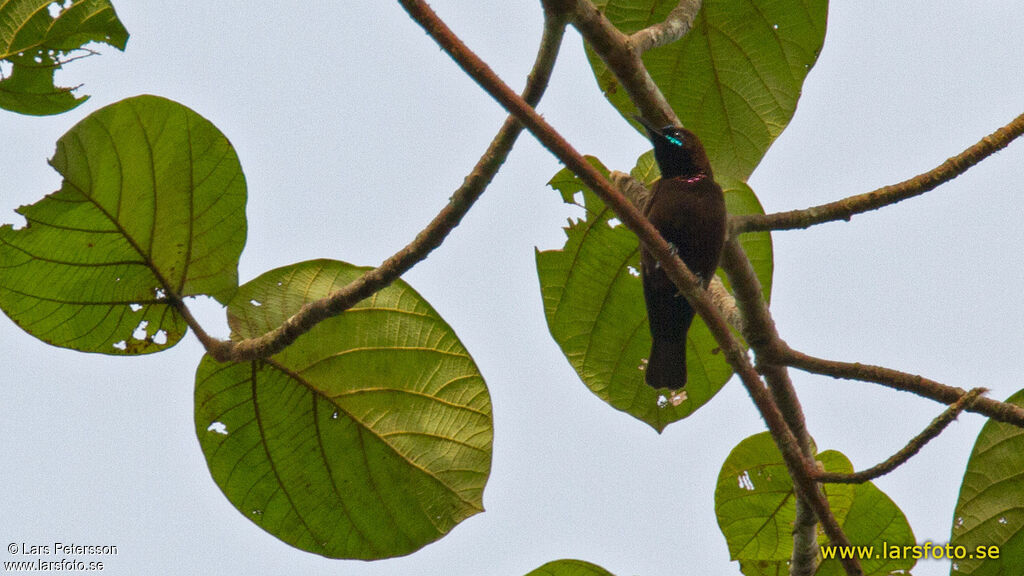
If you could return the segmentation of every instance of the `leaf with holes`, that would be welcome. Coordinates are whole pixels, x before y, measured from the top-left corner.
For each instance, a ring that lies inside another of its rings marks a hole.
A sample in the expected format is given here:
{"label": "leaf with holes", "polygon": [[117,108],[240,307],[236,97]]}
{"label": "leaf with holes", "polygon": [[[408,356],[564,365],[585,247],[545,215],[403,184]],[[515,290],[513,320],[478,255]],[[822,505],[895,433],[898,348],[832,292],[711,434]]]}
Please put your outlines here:
{"label": "leaf with holes", "polygon": [[0,309],[31,335],[48,343],[77,350],[113,354],[143,354],[171,347],[185,334],[186,324],[172,304],[176,298],[205,294],[226,303],[237,288],[237,263],[246,238],[244,177],[234,149],[223,134],[207,120],[178,103],[152,96],[137,96],[109,106],[86,117],[59,140],[51,165],[64,176],[62,187],[39,202],[18,209],[28,222],[24,228],[0,227]]}
{"label": "leaf with holes", "polygon": [[[747,438],[734,448],[722,466],[715,491],[715,512],[721,530],[726,538],[731,558],[740,562],[741,571],[749,576],[772,574],[788,574],[787,565],[793,550],[792,530],[796,513],[794,488],[783,458],[768,431]],[[879,551],[884,544],[913,545],[914,541],[909,525],[899,508],[871,482],[859,485],[825,484],[825,491],[833,514],[854,545],[876,546]],[[911,559],[874,558],[861,560],[865,575],[879,576],[910,569],[915,562]],[[852,473],[854,468],[844,455],[835,451],[825,451],[815,456],[827,472]],[[821,576],[843,574],[837,560],[824,560],[815,575]],[[819,534],[819,544],[828,544],[823,534]]]}
{"label": "leaf with holes", "polygon": [[[661,431],[670,423],[686,417],[712,398],[730,377],[732,372],[703,321],[697,317],[688,335],[688,368],[687,399],[676,405],[659,396],[659,392],[644,384],[643,371],[651,344],[639,270],[639,241],[625,226],[613,225],[612,214],[596,195],[568,170],[561,170],[550,182],[567,203],[576,203],[581,195],[586,217],[568,223],[566,244],[560,249],[536,252],[536,262],[547,322],[552,335],[585,384],[600,398],[615,408],[628,413]],[[771,243],[769,234],[749,234],[744,240],[768,297],[771,280]],[[764,213],[749,187],[740,184],[726,189],[726,203],[732,213]],[[648,164],[646,155],[639,160],[634,176],[648,183],[659,176]],[[607,170],[593,157],[590,162],[607,174]]]}
{"label": "leaf with holes", "polygon": [[[815,63],[824,40],[828,6],[827,0],[776,0],[768,3],[751,0],[705,0],[690,32],[679,41],[647,52],[642,58],[653,79],[685,126],[699,135],[711,160],[716,176],[746,181],[769,147],[793,116],[805,77]],[[628,34],[662,21],[679,2],[675,0],[595,0],[596,4],[616,27]],[[616,78],[589,46],[587,54],[599,85],[608,99],[628,120],[637,111]]]}
{"label": "leaf with holes", "polygon": [[0,61],[5,60],[11,64],[10,76],[0,79],[0,108],[31,115],[49,115],[62,113],[75,108],[86,100],[88,96],[74,97],[73,88],[55,87],[54,73],[69,61],[93,53],[83,47],[92,42],[105,43],[123,51],[129,36],[108,0],[65,0],[61,2],[50,0],[0,0]]}
{"label": "leaf with holes", "polygon": [[[409,285],[400,280],[342,314],[321,323],[282,352],[265,361],[222,365],[205,356],[198,370],[195,397],[195,427],[213,479],[241,513],[274,536],[298,548],[329,557],[371,559],[406,555],[447,534],[458,523],[482,510],[482,495],[491,464],[492,420],[488,390],[471,357],[443,319]],[[359,277],[366,269],[335,261],[316,260],[273,270],[242,286],[227,310],[234,338],[256,337],[283,323],[303,305],[322,298]]]}
{"label": "leaf with holes", "polygon": [[567,559],[550,562],[530,572],[525,576],[613,576],[611,573],[596,565],[584,561],[578,560]]}
{"label": "leaf with holes", "polygon": [[[967,465],[954,515],[951,542],[954,546],[964,546],[973,557],[955,560],[952,575],[991,576],[1013,573],[1024,565],[1024,509],[1021,505],[1024,500],[1024,430],[1012,425],[989,420],[979,434]],[[1011,395],[1007,402],[1024,406],[1024,390]],[[992,549],[996,550],[999,558],[982,558],[979,549],[988,557]]]}
{"label": "leaf with holes", "polygon": [[[715,494],[715,511],[719,525],[728,544],[731,558],[739,561],[749,570],[749,566],[788,561],[792,552],[792,528],[795,515],[795,497],[792,483],[782,456],[769,433],[765,432],[747,438],[735,447],[724,462],[718,478]],[[829,485],[828,490],[834,513],[839,517],[848,509],[853,487],[844,485]],[[853,472],[840,460],[827,452],[819,456],[829,471]]]}

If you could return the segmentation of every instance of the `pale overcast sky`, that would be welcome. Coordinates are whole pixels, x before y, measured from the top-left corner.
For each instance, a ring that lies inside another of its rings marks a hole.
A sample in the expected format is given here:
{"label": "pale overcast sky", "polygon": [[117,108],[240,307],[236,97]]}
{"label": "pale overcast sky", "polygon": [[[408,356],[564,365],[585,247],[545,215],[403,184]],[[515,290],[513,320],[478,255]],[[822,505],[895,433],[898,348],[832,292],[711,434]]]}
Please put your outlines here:
{"label": "pale overcast sky", "polygon": [[[533,252],[562,245],[564,219],[577,214],[545,185],[559,164],[525,134],[492,186],[444,246],[405,277],[454,327],[488,381],[494,408],[494,462],[484,501],[487,511],[458,525],[447,537],[408,557],[371,563],[331,560],[290,548],[248,521],[224,498],[208,473],[192,423],[193,375],[203,350],[191,335],[167,353],[126,360],[47,347],[0,317],[0,438],[4,447],[0,479],[0,542],[114,544],[120,554],[106,558],[106,574],[344,574],[348,576],[520,576],[551,560],[576,557],[599,564],[617,575],[738,574],[715,522],[712,497],[720,465],[734,445],[765,428],[741,386],[733,380],[704,409],[661,434],[604,404],[586,390],[546,330]],[[461,182],[502,122],[503,114],[394,3],[262,3],[234,2],[114,2],[131,36],[127,50],[75,62],[59,77],[67,84],[81,83],[92,99],[70,114],[34,119],[0,111],[0,222],[15,222],[13,210],[59,188],[59,177],[46,163],[58,138],[83,116],[120,99],[148,92],[177,100],[211,120],[236,146],[248,183],[249,236],[240,271],[242,282],[289,262],[324,257],[365,265],[378,263],[410,240]],[[782,336],[793,346],[819,356],[887,365],[962,387],[985,386],[1000,400],[1019,389],[1024,316],[1017,292],[1024,281],[1022,212],[1024,142],[1018,142],[949,185],[892,208],[806,231],[776,233],[773,309]],[[824,51],[806,83],[796,116],[750,180],[768,211],[800,208],[877,188],[928,170],[1024,112],[1024,3],[1008,0],[972,3],[921,1],[832,3]],[[943,410],[939,404],[868,384],[794,374],[818,447],[842,450],[860,470],[889,456]],[[571,31],[540,111],[582,151],[596,155],[609,167],[626,171],[649,145],[602,99],[585,61],[578,35]],[[962,471],[984,418],[966,414],[905,467],[876,482],[907,514],[918,541],[947,542]],[[435,0],[433,6],[511,85],[521,88],[541,32],[541,10],[537,1],[478,2]],[[227,335],[222,312],[207,305],[200,315],[215,333]],[[948,574],[949,563],[929,561],[913,569],[916,576]]]}

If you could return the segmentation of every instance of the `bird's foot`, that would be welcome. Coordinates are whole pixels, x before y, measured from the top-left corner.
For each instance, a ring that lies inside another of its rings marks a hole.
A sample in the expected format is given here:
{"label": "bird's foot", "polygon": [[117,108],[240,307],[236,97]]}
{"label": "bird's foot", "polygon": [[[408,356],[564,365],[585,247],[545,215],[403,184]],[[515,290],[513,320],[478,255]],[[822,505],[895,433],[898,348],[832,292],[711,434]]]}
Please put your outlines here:
{"label": "bird's foot", "polygon": [[[678,248],[671,242],[667,242],[670,249],[670,253],[674,256],[678,256],[679,250],[678,252]],[[661,268],[661,264],[660,262],[656,262],[655,264],[655,268]]]}

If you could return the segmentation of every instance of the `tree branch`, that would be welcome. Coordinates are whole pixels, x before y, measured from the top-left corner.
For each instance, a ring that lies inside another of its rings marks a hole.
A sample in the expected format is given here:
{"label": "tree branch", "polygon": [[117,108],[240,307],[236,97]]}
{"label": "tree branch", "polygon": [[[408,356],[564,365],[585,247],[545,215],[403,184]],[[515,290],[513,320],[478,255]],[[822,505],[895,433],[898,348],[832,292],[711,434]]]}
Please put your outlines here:
{"label": "tree branch", "polygon": [[860,472],[849,474],[818,472],[815,476],[819,482],[832,483],[853,483],[858,484],[866,482],[891,472],[917,454],[928,442],[936,437],[986,390],[982,388],[974,388],[948,407],[942,414],[936,418],[919,434],[912,439],[907,445],[885,461],[875,466]]}
{"label": "tree branch", "polygon": [[948,159],[934,169],[894,185],[885,186],[870,192],[845,198],[841,200],[804,209],[770,214],[737,215],[731,218],[730,228],[733,235],[755,231],[803,229],[814,225],[837,220],[850,220],[852,216],[899,202],[925,193],[957,177],[989,156],[1005,147],[1024,132],[1024,113],[961,153]]}
{"label": "tree branch", "polygon": [[[218,340],[207,335],[180,301],[175,304],[208,352],[218,361],[244,361],[268,357],[282,350],[321,321],[337,315],[390,284],[413,266],[427,257],[460,222],[491,181],[507,157],[523,128],[514,116],[509,116],[487,149],[463,183],[452,195],[449,202],[415,238],[412,242],[384,261],[381,265],[325,298],[305,305],[278,328],[259,337],[235,342]],[[539,101],[546,88],[564,36],[566,18],[561,15],[547,10],[541,45],[523,92],[523,99],[533,105]]]}
{"label": "tree branch", "polygon": [[690,31],[702,4],[701,0],[681,0],[677,6],[669,14],[664,21],[633,33],[629,38],[629,43],[635,51],[641,54],[654,48],[666,45],[680,39]]}
{"label": "tree branch", "polygon": [[[678,125],[678,117],[654,82],[642,61],[641,57],[647,37],[670,39],[668,32],[654,32],[640,36],[641,44],[635,44],[630,37],[618,30],[594,5],[590,0],[544,0],[545,4],[569,16],[573,25],[612,71],[642,115],[652,121]],[[699,11],[700,2],[685,1],[686,6],[677,7],[673,12],[676,18],[684,18],[687,11]],[[669,30],[682,32],[682,26],[676,22],[666,26]]]}
{"label": "tree branch", "polygon": [[[793,350],[787,346],[780,353],[778,361],[799,369],[809,372],[838,378],[876,383],[888,387],[909,392],[946,404],[953,404],[969,393],[961,388],[947,385],[916,375],[878,366],[835,361],[818,358]],[[979,397],[967,406],[966,410],[987,416],[991,419],[1015,425],[1024,428],[1024,408],[1013,404],[998,401],[985,397]]]}
{"label": "tree branch", "polygon": [[[562,4],[575,6],[573,23],[614,74],[646,117],[657,120],[660,116],[650,114],[656,112],[662,114],[666,122],[679,124],[674,112],[665,113],[664,108],[671,109],[643,65],[641,54],[661,41],[675,41],[690,29],[702,3],[682,1],[663,23],[638,32],[624,41],[616,28],[586,0],[569,1],[561,0]],[[734,277],[746,263],[743,273],[748,291],[745,304],[728,296],[724,288],[712,293],[721,310],[729,314],[731,323],[743,331],[745,338],[765,336],[757,345],[751,344],[758,356],[758,369],[765,377],[777,407],[794,437],[794,446],[804,458],[802,462],[813,461],[813,450],[800,405],[785,367],[762,364],[761,359],[769,347],[780,340],[762,297],[760,285],[747,258],[737,243],[733,243],[735,254],[739,259],[732,272],[726,269],[735,290],[745,281]],[[825,530],[833,541],[846,538],[828,510],[823,496],[818,492],[812,500],[807,497],[812,492],[797,489],[797,521],[794,527],[794,550],[790,567],[795,575],[812,574],[817,565],[816,516],[821,517]],[[747,386],[764,418],[768,420],[763,401],[759,403],[752,386]],[[850,574],[861,573],[857,562],[844,563],[844,569]],[[797,476],[791,468],[791,475],[797,485]],[[784,441],[778,435],[774,435],[777,443]],[[748,313],[759,310],[752,319]],[[748,330],[748,321],[756,325]],[[740,314],[733,315],[738,307]]]}
{"label": "tree branch", "polygon": [[[693,274],[670,249],[667,243],[654,228],[625,197],[534,110],[497,77],[484,62],[465,46],[422,0],[398,0],[408,13],[456,62],[471,77],[504,107],[518,118],[535,137],[572,171],[613,210],[625,226],[634,232],[661,264],[669,276],[702,317],[721,348],[724,356],[752,397],[783,455],[797,491],[806,497],[822,523],[824,531],[835,546],[851,545],[831,511],[827,500],[812,477],[811,465],[802,455],[797,442],[760,378],[749,362],[745,351],[734,338],[729,327]],[[856,559],[843,559],[843,568],[852,576],[863,574]]]}
{"label": "tree branch", "polygon": [[[804,414],[788,371],[784,365],[771,363],[776,348],[782,342],[763,296],[763,290],[752,265],[736,237],[731,237],[725,244],[720,264],[727,274],[736,296],[736,302],[744,321],[742,332],[747,342],[756,354],[757,369],[764,377],[773,396],[790,429],[798,440],[801,451],[805,458],[813,460],[816,455],[811,437],[807,429]],[[816,516],[804,497],[797,493],[796,512],[793,530],[794,546],[791,558],[791,576],[810,576],[816,571],[818,564],[817,521]]]}

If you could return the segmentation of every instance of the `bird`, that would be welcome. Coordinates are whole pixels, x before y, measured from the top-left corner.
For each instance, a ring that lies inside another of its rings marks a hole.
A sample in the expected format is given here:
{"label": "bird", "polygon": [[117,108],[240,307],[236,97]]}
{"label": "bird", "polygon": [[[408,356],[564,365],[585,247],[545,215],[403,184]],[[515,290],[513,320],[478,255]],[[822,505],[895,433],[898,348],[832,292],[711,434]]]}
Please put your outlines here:
{"label": "bird", "polygon": [[[727,213],[722,188],[715,182],[709,160],[700,139],[691,130],[671,125],[657,128],[641,116],[634,116],[644,127],[653,146],[655,159],[661,173],[641,211],[706,289],[717,269],[727,230]],[[641,274],[652,344],[645,371],[645,381],[650,387],[677,393],[687,384],[686,346],[687,335],[695,315],[694,309],[668,276],[651,252],[641,243]]]}

